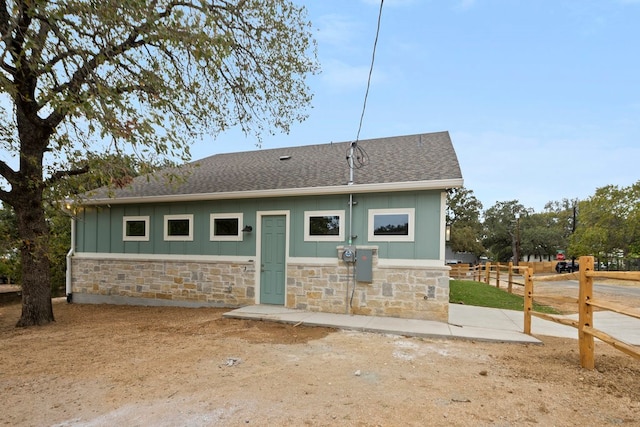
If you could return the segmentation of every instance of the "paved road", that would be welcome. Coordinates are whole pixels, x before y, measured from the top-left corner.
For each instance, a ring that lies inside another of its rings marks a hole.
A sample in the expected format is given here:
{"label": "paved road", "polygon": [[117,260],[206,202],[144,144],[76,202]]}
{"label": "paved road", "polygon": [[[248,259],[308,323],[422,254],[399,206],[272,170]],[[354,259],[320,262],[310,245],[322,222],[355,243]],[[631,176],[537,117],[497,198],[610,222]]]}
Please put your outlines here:
{"label": "paved road", "polygon": [[[595,282],[594,285],[594,293],[601,293],[622,296],[627,296],[635,298],[640,298],[640,287],[636,286],[613,285],[609,284],[602,284]],[[547,282],[538,282],[538,286],[544,283],[556,287],[561,287],[572,290],[578,290],[579,284],[578,280],[565,280],[567,281]]]}

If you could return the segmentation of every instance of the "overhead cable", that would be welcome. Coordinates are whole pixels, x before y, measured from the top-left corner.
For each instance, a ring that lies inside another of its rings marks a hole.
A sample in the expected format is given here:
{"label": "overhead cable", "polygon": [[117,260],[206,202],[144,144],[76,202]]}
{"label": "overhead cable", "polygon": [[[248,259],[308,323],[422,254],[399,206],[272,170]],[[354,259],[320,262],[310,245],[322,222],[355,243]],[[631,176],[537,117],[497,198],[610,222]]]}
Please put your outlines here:
{"label": "overhead cable", "polygon": [[384,0],[381,0],[380,5],[375,39],[374,43],[372,56],[370,68],[367,83],[363,106],[356,138],[355,143],[359,142],[359,138],[366,109],[367,101],[371,80],[375,59],[375,54],[380,30],[381,20],[383,5]]}

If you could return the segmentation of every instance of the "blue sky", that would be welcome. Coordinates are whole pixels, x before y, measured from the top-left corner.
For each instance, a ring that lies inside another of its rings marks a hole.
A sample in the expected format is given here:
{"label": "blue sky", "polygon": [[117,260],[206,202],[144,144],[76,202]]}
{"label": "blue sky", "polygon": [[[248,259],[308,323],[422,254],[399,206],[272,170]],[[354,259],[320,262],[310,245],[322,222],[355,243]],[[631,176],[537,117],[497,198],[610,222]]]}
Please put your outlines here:
{"label": "blue sky", "polygon": [[[465,184],[488,209],[498,201],[516,200],[539,212],[547,201],[590,197],[596,188],[612,184],[626,187],[640,179],[640,57],[640,0],[385,0],[372,81],[360,139],[448,130],[460,161]],[[309,119],[293,126],[289,135],[266,136],[261,148],[269,148],[355,140],[367,82],[380,0],[319,0],[304,2],[314,26],[322,72],[309,81],[315,95]],[[220,152],[255,150],[254,143],[233,130],[193,146],[192,155],[195,159]]]}

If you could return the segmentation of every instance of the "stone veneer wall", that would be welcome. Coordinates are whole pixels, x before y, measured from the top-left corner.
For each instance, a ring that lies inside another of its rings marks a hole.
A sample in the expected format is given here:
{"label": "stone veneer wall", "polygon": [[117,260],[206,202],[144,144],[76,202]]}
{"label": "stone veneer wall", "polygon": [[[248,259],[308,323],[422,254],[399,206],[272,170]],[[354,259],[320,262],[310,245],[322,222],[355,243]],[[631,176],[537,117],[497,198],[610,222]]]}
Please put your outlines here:
{"label": "stone veneer wall", "polygon": [[73,300],[80,302],[110,302],[119,303],[126,297],[143,299],[147,305],[193,305],[235,307],[255,304],[254,267],[253,263],[214,262],[200,261],[172,261],[109,259],[105,260],[74,257],[72,265],[72,284]]}
{"label": "stone veneer wall", "polygon": [[373,278],[372,283],[357,282],[352,300],[353,278],[353,269],[343,262],[312,266],[292,263],[288,264],[287,277],[287,307],[321,312],[342,313],[420,319],[448,322],[449,290],[449,267],[394,267],[378,266],[377,250],[373,251]]}
{"label": "stone veneer wall", "polygon": [[[236,307],[255,304],[255,269],[253,263],[215,262],[199,261],[109,260],[74,257],[72,265],[72,283],[73,301],[84,303],[131,303],[138,301],[145,305],[182,305]],[[339,260],[320,265],[311,265],[290,261],[287,266],[286,307],[318,312],[341,313],[421,319],[448,322],[449,276],[449,267],[392,267],[378,266],[377,250],[373,252],[373,283],[358,282],[352,299],[352,267]]]}

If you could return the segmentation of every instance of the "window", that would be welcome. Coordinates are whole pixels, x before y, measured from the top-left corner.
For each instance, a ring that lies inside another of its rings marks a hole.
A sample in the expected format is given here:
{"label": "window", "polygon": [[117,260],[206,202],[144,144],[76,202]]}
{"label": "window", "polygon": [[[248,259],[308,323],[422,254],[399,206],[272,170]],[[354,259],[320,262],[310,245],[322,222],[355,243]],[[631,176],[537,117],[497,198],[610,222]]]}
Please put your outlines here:
{"label": "window", "polygon": [[125,216],[123,219],[123,241],[149,241],[149,216]]}
{"label": "window", "polygon": [[415,208],[407,208],[405,209],[370,209],[368,221],[368,241],[387,241],[410,242],[414,241],[414,224]]}
{"label": "window", "polygon": [[304,215],[304,241],[344,241],[344,211],[306,211]]}
{"label": "window", "polygon": [[164,239],[170,241],[193,241],[193,215],[189,214],[184,214],[182,215],[164,215]]}
{"label": "window", "polygon": [[210,241],[243,241],[243,236],[242,232],[243,224],[243,213],[216,213],[210,215]]}

